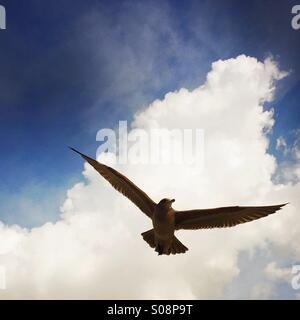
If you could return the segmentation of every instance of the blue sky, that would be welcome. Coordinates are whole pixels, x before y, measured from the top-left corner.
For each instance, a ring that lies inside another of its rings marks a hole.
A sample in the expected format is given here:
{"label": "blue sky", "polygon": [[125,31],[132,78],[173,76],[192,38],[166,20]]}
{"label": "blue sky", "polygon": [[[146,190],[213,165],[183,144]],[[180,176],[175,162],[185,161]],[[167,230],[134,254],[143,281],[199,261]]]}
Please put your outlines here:
{"label": "blue sky", "polygon": [[80,179],[82,164],[66,147],[71,145],[94,155],[98,145],[95,139],[97,131],[103,127],[112,128],[121,120],[130,120],[136,111],[157,98],[161,98],[169,91],[185,87],[192,89],[202,83],[213,61],[234,57],[240,54],[252,55],[262,60],[271,54],[283,70],[290,71],[290,75],[280,83],[274,103],[276,123],[271,143],[272,152],[276,152],[274,146],[277,137],[284,135],[291,144],[295,138],[292,130],[299,128],[300,118],[299,104],[300,98],[300,32],[291,28],[291,8],[297,1],[164,1],[130,1],[62,0],[58,2],[31,0],[0,0],[0,4],[5,6],[7,14],[7,30],[0,30],[0,127],[1,145],[0,220],[10,224],[16,223],[26,226],[35,226],[57,218],[57,210],[67,189]]}

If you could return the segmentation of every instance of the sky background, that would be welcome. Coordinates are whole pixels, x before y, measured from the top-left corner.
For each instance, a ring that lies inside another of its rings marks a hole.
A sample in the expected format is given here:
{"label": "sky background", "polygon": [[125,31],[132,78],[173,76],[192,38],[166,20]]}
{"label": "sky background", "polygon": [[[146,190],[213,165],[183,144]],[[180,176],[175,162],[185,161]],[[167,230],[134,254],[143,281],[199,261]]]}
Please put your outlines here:
{"label": "sky background", "polygon": [[[0,4],[5,6],[7,14],[7,30],[0,30],[0,143],[1,147],[0,220],[9,226],[15,224],[29,228],[42,226],[45,222],[54,222],[60,219],[59,207],[65,199],[67,190],[81,180],[82,163],[66,147],[73,146],[91,155],[95,155],[97,147],[96,134],[100,128],[115,128],[120,120],[127,120],[131,122],[135,113],[145,109],[154,99],[163,99],[166,93],[184,88],[192,90],[204,82],[213,62],[237,57],[242,54],[256,58],[260,61],[272,56],[281,70],[290,74],[278,83],[273,101],[269,105],[275,108],[274,119],[269,149],[280,165],[293,164],[294,160],[290,153],[276,147],[277,139],[283,136],[288,146],[298,145],[299,141],[300,117],[300,32],[291,28],[291,9],[297,1],[273,1],[269,0],[245,1],[222,0],[198,1],[126,1],[67,0],[55,1],[23,0],[0,0]],[[293,296],[285,287],[280,291],[283,297]],[[227,291],[236,298],[234,281]],[[247,252],[241,263],[247,262]]]}

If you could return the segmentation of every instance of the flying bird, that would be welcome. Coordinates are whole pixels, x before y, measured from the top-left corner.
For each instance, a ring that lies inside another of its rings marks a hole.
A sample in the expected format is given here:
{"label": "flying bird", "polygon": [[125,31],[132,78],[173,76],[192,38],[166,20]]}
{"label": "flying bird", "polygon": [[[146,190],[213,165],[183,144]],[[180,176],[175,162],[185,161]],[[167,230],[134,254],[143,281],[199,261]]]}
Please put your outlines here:
{"label": "flying bird", "polygon": [[79,154],[101,175],[118,191],[130,200],[145,214],[152,220],[153,228],[141,234],[144,240],[160,255],[166,255],[184,253],[189,249],[178,240],[174,234],[176,230],[183,229],[188,230],[232,227],[236,225],[256,220],[274,213],[282,208],[285,204],[266,206],[235,206],[206,209],[199,209],[183,211],[178,211],[172,208],[175,199],[169,199],[165,198],[156,203],[142,190],[126,177],[118,171],[91,158],[72,148],[69,148]]}

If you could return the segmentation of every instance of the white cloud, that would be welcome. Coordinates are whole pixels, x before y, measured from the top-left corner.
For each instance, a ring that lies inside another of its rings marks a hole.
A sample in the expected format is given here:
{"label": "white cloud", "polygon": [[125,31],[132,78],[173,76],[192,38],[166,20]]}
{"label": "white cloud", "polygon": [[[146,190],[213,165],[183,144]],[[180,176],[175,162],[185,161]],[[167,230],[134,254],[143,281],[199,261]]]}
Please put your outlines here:
{"label": "white cloud", "polygon": [[[223,296],[225,287],[240,273],[237,263],[239,252],[261,247],[274,246],[281,257],[300,258],[299,238],[300,234],[300,222],[297,218],[299,206],[299,184],[275,184],[271,179],[277,168],[276,158],[268,153],[268,134],[274,123],[272,110],[264,110],[263,103],[272,100],[276,81],[285,76],[271,59],[261,62],[243,55],[236,58],[213,63],[205,84],[192,91],[184,89],[167,94],[163,100],[156,100],[143,111],[135,116],[132,127],[149,128],[200,128],[205,130],[205,166],[203,171],[194,166],[168,166],[118,165],[114,167],[126,174],[149,194],[156,201],[165,196],[171,196],[177,199],[175,209],[241,204],[258,205],[291,202],[282,212],[261,220],[226,230],[186,231],[178,232],[178,238],[190,248],[187,254],[167,257],[158,257],[141,238],[140,233],[151,228],[151,223],[136,207],[111,188],[92,168],[85,164],[85,181],[76,185],[68,191],[67,198],[61,208],[62,216],[60,221],[29,230],[14,226],[0,225],[0,264],[6,268],[7,290],[0,292],[0,298],[219,298]],[[257,287],[252,295],[262,297],[267,290]],[[101,155],[101,160],[107,163],[111,161],[108,155]]]}
{"label": "white cloud", "polygon": [[[292,266],[286,267],[279,267],[277,262],[272,261],[265,266],[264,271],[262,275],[262,279],[255,284],[251,291],[250,296],[253,299],[267,299],[278,298],[278,291],[276,286],[284,284],[292,291],[292,287],[291,283],[293,274],[292,273]],[[279,294],[279,298],[284,298],[286,297],[280,297]]]}
{"label": "white cloud", "polygon": [[277,150],[281,150],[282,149],[284,154],[287,154],[288,150],[287,148],[288,146],[286,140],[285,141],[284,137],[280,136],[276,141],[276,148]]}
{"label": "white cloud", "polygon": [[282,136],[278,138],[276,142],[276,146],[277,150],[282,150],[284,157],[285,155],[285,160],[281,162],[276,173],[275,180],[283,182],[292,182],[296,183],[299,182],[300,176],[300,129],[292,130],[292,135],[295,141],[289,146],[286,141]]}
{"label": "white cloud", "polygon": [[266,266],[265,270],[264,270],[267,276],[268,277],[273,281],[284,281],[291,282],[292,273],[291,275],[292,268],[291,267],[287,268],[286,267],[284,268],[278,267],[276,262],[271,262]]}
{"label": "white cloud", "polygon": [[260,300],[264,300],[269,299],[273,297],[275,288],[273,284],[272,283],[264,282],[263,283],[259,283],[254,286],[251,291],[250,297],[251,299]]}

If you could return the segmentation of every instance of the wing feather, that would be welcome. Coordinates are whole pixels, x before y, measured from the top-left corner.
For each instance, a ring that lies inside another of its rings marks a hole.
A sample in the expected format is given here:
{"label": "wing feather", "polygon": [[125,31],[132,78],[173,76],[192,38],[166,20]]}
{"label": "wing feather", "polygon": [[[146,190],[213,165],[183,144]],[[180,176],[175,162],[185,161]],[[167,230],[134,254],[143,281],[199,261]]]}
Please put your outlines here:
{"label": "wing feather", "polygon": [[224,207],[209,209],[204,209],[184,211],[176,211],[175,216],[175,229],[200,229],[217,228],[230,227],[262,218],[274,213],[287,204],[280,204],[280,205],[249,207],[234,206],[232,207]]}
{"label": "wing feather", "polygon": [[149,217],[152,218],[153,212],[156,204],[149,196],[126,177],[119,172],[112,168],[103,164],[102,164],[95,160],[81,153],[73,148],[69,148],[72,150],[81,155],[90,165],[94,167],[96,171],[100,174],[118,191],[130,200],[143,212]]}

